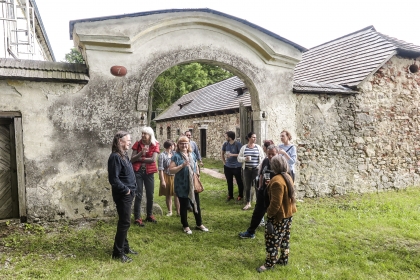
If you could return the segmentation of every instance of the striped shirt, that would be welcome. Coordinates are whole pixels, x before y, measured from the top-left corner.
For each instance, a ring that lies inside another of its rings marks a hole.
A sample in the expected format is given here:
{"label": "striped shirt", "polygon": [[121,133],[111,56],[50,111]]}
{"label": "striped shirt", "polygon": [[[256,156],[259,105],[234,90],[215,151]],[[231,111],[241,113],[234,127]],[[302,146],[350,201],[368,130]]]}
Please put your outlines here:
{"label": "striped shirt", "polygon": [[165,151],[164,151],[159,155],[158,160],[158,170],[163,170],[165,174],[172,176],[174,176],[174,174],[170,174],[169,169],[169,167],[171,160],[168,156],[168,153]]}
{"label": "striped shirt", "polygon": [[251,160],[249,161],[245,161],[245,167],[254,168],[258,166],[259,162],[259,151],[257,146],[254,146],[254,148],[250,148],[247,146],[246,145],[244,152],[244,157],[251,156]]}

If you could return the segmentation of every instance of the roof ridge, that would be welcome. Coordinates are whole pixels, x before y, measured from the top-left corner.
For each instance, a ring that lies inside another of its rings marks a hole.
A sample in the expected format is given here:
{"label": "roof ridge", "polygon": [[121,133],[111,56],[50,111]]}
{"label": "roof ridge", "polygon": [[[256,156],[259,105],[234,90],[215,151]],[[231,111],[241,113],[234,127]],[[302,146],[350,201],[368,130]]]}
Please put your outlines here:
{"label": "roof ridge", "polygon": [[70,21],[69,24],[70,39],[73,39],[73,29],[75,24],[79,22],[88,22],[101,21],[105,20],[132,17],[148,16],[149,15],[169,13],[190,12],[201,12],[213,14],[221,16],[237,21],[241,23],[249,26],[257,30],[270,36],[293,46],[299,50],[303,52],[307,50],[306,48],[287,39],[266,29],[248,21],[219,11],[207,8],[192,8],[188,9],[168,9],[149,11],[118,15],[108,16],[102,17],[88,18]]}
{"label": "roof ridge", "polygon": [[317,48],[331,43],[345,38],[349,36],[354,35],[358,33],[360,33],[373,30],[374,31],[376,32],[376,30],[373,25],[369,25],[371,26],[368,26],[359,30],[345,35],[332,40],[326,42],[311,48],[306,51],[317,49],[315,48]]}

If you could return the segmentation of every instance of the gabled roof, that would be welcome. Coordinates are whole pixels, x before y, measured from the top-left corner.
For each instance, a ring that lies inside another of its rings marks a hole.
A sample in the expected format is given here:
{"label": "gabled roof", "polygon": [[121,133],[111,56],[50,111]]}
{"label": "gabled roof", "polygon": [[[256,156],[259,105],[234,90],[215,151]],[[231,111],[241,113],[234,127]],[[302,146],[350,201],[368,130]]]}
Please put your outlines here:
{"label": "gabled roof", "polygon": [[249,26],[257,30],[270,36],[293,46],[301,51],[306,51],[307,49],[293,42],[257,25],[240,18],[235,17],[231,15],[214,10],[206,8],[194,8],[190,9],[170,9],[151,11],[135,13],[119,15],[91,18],[75,20],[69,22],[70,39],[73,39],[73,31],[75,23],[84,22],[91,22],[102,21],[112,19],[116,19],[132,17],[138,17],[151,15],[158,14],[172,13],[193,12],[200,12],[209,13],[221,16],[237,21],[241,23]]}
{"label": "gabled roof", "polygon": [[62,82],[85,83],[89,82],[88,70],[85,64],[68,63],[32,60],[19,60],[8,58],[0,58],[0,79],[7,79],[41,81],[58,81]]}
{"label": "gabled roof", "polygon": [[366,77],[378,69],[395,54],[399,54],[405,56],[420,56],[420,47],[400,40],[395,39],[377,32],[372,25],[363,29],[310,49],[302,54],[302,59],[296,66],[295,71],[294,80],[302,82],[321,83],[331,84],[354,88],[358,86]]}
{"label": "gabled roof", "polygon": [[183,96],[175,102],[161,114],[154,119],[156,121],[160,121],[164,120],[197,115],[208,113],[213,113],[225,111],[237,111],[239,108],[239,103],[242,102],[244,106],[251,106],[251,99],[249,93],[245,93],[239,96],[235,89],[243,87],[246,85],[236,76],[189,93]]}

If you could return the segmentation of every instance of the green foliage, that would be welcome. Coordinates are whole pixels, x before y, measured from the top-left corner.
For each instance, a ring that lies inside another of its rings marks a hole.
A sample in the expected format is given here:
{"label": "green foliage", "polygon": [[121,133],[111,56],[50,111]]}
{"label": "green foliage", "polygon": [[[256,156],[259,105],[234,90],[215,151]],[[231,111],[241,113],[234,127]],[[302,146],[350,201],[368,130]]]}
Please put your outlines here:
{"label": "green foliage", "polygon": [[153,99],[152,106],[153,111],[161,112],[171,105],[182,96],[187,93],[191,92],[209,85],[226,79],[233,76],[233,74],[218,66],[194,62],[193,63],[177,65],[163,72],[155,81],[150,94]]}
{"label": "green foliage", "polygon": [[[243,205],[233,202],[225,203],[227,188],[225,181],[201,174],[206,189],[200,196],[203,224],[211,230],[207,233],[194,230],[195,223],[192,212],[187,215],[194,234],[189,236],[183,233],[179,217],[157,216],[158,224],[147,223],[144,228],[131,226],[128,235],[131,247],[139,252],[130,264],[123,264],[110,258],[117,220],[86,221],[57,223],[55,228],[44,223],[45,234],[32,234],[36,225],[11,224],[7,227],[0,228],[0,279],[202,279],[417,279],[420,274],[420,201],[420,187],[374,194],[353,195],[330,198],[307,199],[298,203],[298,211],[294,216],[291,233],[290,264],[285,267],[277,267],[273,270],[260,274],[255,271],[256,267],[262,265],[265,257],[264,236],[263,228],[257,229],[255,240],[240,239],[237,234],[249,226],[252,211],[241,211]],[[158,196],[158,176],[155,180],[155,202],[161,205],[166,215],[165,196]],[[220,165],[214,161],[214,166]]]}
{"label": "green foliage", "polygon": [[70,52],[65,55],[65,61],[70,63],[74,63],[85,64],[85,61],[81,53],[75,48],[71,48]]}

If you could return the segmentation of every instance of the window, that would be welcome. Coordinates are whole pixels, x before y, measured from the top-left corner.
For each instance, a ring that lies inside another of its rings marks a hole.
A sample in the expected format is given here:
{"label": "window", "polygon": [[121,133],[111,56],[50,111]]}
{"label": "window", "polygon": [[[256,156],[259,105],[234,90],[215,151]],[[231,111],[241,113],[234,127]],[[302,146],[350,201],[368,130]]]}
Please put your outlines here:
{"label": "window", "polygon": [[163,135],[163,127],[161,126],[159,130],[159,133],[162,137]]}
{"label": "window", "polygon": [[180,129],[178,127],[177,132],[178,137],[180,134]]}
{"label": "window", "polygon": [[169,125],[167,128],[167,139],[171,139],[171,128]]}

